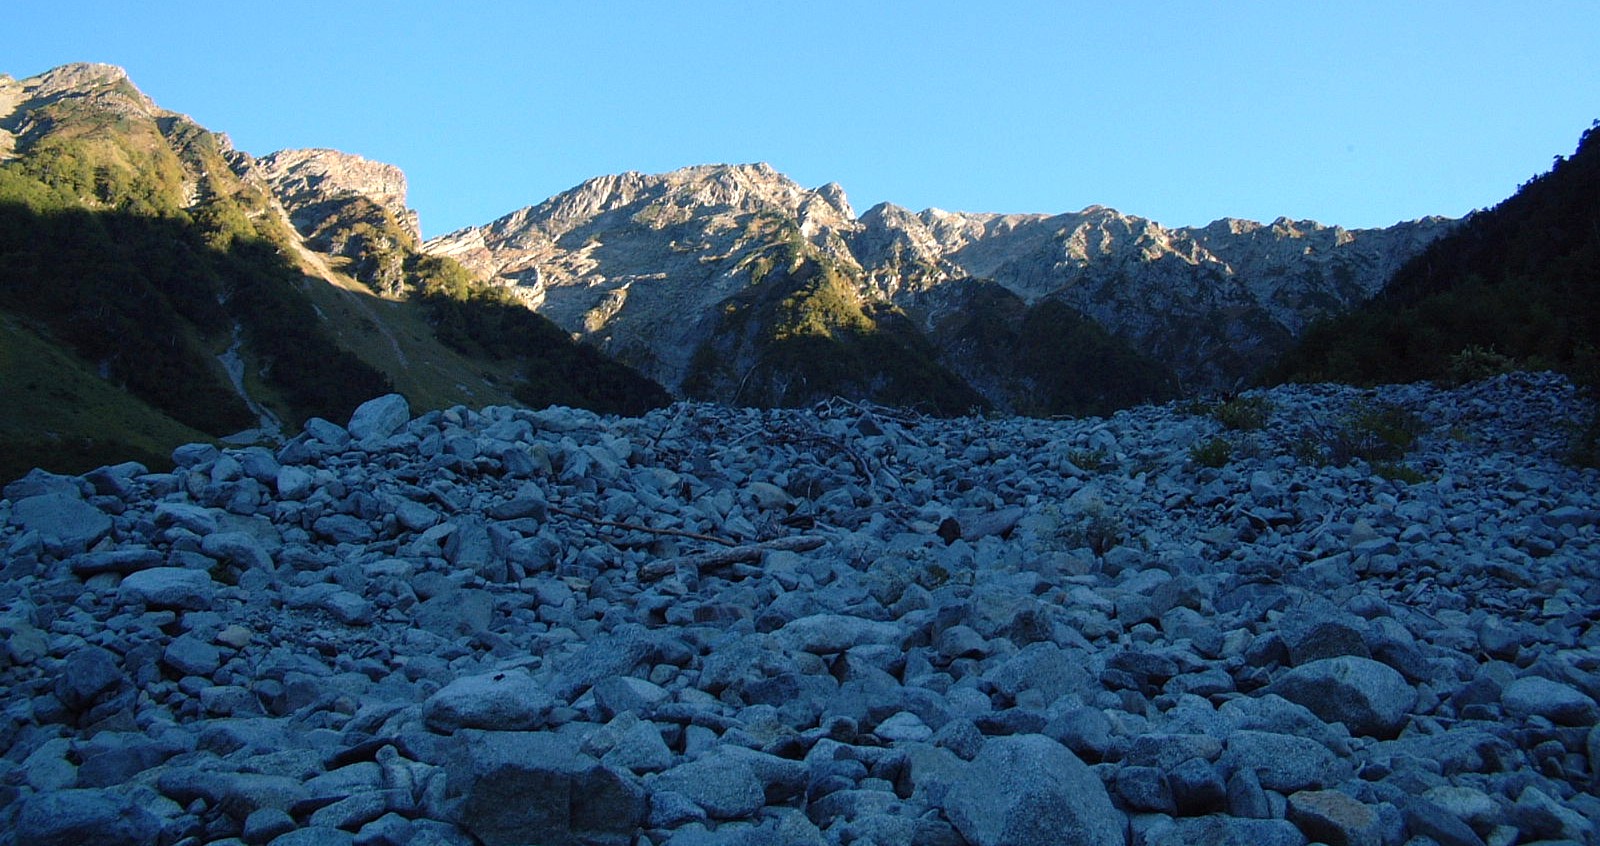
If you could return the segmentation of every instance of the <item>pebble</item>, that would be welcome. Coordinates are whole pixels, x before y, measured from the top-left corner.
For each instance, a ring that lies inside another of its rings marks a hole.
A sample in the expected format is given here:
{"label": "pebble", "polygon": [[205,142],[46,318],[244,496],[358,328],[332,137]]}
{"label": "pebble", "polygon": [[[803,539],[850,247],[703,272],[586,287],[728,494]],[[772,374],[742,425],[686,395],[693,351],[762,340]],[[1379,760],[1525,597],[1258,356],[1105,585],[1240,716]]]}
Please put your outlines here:
{"label": "pebble", "polygon": [[[1188,448],[1224,430],[1178,403],[1083,420],[938,419],[837,401],[798,411],[683,404],[626,419],[567,409],[454,408],[415,416],[399,396],[364,404],[345,425],[317,418],[279,448],[180,447],[171,474],[125,463],[72,478],[37,472],[5,486],[0,506],[0,634],[0,843],[632,843],[1046,843],[1249,844],[1594,842],[1600,651],[1600,474],[1564,464],[1564,421],[1581,420],[1586,401],[1560,376],[1521,373],[1458,387],[1290,385],[1263,392],[1275,409],[1264,429],[1235,433],[1228,466],[1197,467]],[[1414,484],[1305,459],[1304,441],[1373,402],[1403,405],[1425,430],[1403,462],[1424,478]],[[1098,451],[1105,459],[1085,469],[1064,456]]]}

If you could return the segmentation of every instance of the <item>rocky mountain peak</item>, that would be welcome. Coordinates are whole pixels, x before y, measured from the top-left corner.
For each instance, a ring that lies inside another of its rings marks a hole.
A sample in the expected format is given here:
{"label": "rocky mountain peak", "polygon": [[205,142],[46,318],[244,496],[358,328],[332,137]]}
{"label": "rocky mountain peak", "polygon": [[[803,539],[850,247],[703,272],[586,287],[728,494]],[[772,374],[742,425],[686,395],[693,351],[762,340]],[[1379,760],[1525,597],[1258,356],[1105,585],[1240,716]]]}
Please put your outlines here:
{"label": "rocky mountain peak", "polygon": [[421,234],[417,213],[406,206],[407,182],[401,169],[393,165],[330,149],[316,148],[278,151],[256,160],[263,174],[286,207],[294,209],[334,200],[365,197],[385,209],[421,243]]}
{"label": "rocky mountain peak", "polygon": [[132,83],[124,69],[115,65],[95,63],[74,63],[58,67],[22,81],[22,86],[28,98],[36,102],[53,100],[65,97],[82,97],[94,99],[96,106],[123,113],[131,112],[147,118],[167,113]]}
{"label": "rocky mountain peak", "polygon": [[1057,299],[1178,370],[1187,385],[1230,385],[1279,349],[1313,318],[1371,296],[1399,264],[1452,224],[1436,218],[1377,230],[1352,230],[1284,217],[1267,224],[1225,218],[1201,228],[1174,227],[1099,205],[1056,215],[952,212],[932,207],[917,213],[889,203],[876,204],[857,219],[838,184],[808,190],[766,164],[700,165],[653,176],[632,172],[598,178],[483,227],[452,233],[427,245],[520,292],[532,307],[614,352],[633,349],[635,362],[664,384],[679,385],[695,338],[686,314],[702,316],[753,281],[764,250],[793,234],[853,275],[861,296],[904,309],[929,331],[964,300],[933,291],[975,279],[994,282],[1029,306]]}
{"label": "rocky mountain peak", "polygon": [[19,81],[9,76],[0,76],[0,161],[12,157],[21,140],[33,134],[47,130],[48,126],[31,115],[34,110],[54,102],[75,98],[82,101],[89,109],[122,116],[146,119],[171,114],[159,107],[132,83],[122,68],[110,64],[75,63],[62,66]]}

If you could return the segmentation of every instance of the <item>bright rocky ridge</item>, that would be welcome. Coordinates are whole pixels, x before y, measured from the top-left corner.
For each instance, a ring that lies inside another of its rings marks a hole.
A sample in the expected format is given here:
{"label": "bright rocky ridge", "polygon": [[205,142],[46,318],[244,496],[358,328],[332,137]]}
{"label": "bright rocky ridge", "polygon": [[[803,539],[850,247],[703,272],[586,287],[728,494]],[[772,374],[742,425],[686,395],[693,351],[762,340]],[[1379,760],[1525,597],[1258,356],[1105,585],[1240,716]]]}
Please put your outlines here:
{"label": "bright rocky ridge", "polygon": [[[480,276],[515,291],[529,306],[684,396],[749,403],[750,381],[769,383],[761,397],[776,405],[806,405],[806,391],[783,383],[819,379],[819,368],[789,361],[758,342],[726,343],[744,328],[741,311],[762,287],[803,301],[809,291],[782,272],[811,263],[837,275],[835,305],[806,311],[811,333],[836,341],[853,333],[891,333],[907,338],[896,355],[952,372],[998,408],[1039,415],[1094,410],[1094,397],[1051,397],[1055,369],[1084,370],[1037,350],[989,349],[970,338],[972,322],[992,323],[986,334],[1013,332],[1031,315],[1042,335],[1065,332],[1084,319],[1117,340],[1119,378],[1140,380],[1144,397],[1112,399],[1110,408],[1185,391],[1235,387],[1273,360],[1315,319],[1342,311],[1376,293],[1399,266],[1455,224],[1441,217],[1358,230],[1282,218],[1267,224],[1226,218],[1198,228],[1176,228],[1100,206],[1064,214],[982,214],[878,205],[857,216],[839,184],[806,189],[767,164],[695,166],[655,176],[633,172],[595,178],[544,202],[427,242],[429,252],[456,259]],[[756,311],[758,323],[779,336],[789,315],[781,310]],[[729,374],[723,381],[705,377],[720,368]],[[867,386],[856,393],[884,400]]]}
{"label": "bright rocky ridge", "polygon": [[[0,844],[676,844],[1431,844],[1598,843],[1600,739],[1600,474],[1562,462],[1569,425],[1588,405],[1561,376],[1520,372],[1456,388],[1292,386],[1245,396],[1260,420],[1174,403],[1078,420],[930,418],[844,401],[770,412],[682,402],[635,418],[567,409],[455,408],[416,415],[397,394],[363,404],[344,425],[316,417],[281,449],[182,446],[170,474],[122,463],[74,477],[34,473],[3,488],[0,599]],[[1402,455],[1351,459],[1395,418],[1417,436]]]}

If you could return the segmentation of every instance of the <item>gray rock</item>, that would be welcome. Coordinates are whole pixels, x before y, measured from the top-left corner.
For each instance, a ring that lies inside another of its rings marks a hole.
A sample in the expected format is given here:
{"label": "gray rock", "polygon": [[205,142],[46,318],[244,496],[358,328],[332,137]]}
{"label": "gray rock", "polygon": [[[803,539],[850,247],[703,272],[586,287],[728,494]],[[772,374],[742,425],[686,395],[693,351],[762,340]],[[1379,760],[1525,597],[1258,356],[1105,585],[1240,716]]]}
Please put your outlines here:
{"label": "gray rock", "polygon": [[218,515],[210,509],[189,503],[173,502],[163,502],[156,506],[154,517],[158,526],[174,526],[182,528],[201,536],[209,534],[218,530]]}
{"label": "gray rock", "polygon": [[91,646],[76,650],[65,661],[54,687],[57,698],[69,708],[75,711],[82,711],[89,708],[105,695],[114,691],[126,683],[127,678],[119,666],[116,656],[106,649]]}
{"label": "gray rock", "polygon": [[752,817],[765,803],[765,790],[748,763],[732,755],[714,754],[682,764],[662,772],[655,780],[653,788],[682,794],[703,809],[713,819],[738,819]]}
{"label": "gray rock", "polygon": [[709,819],[704,809],[682,794],[668,790],[655,790],[650,795],[650,807],[647,819],[648,825],[653,828],[669,828],[678,829],[692,823],[706,823]]}
{"label": "gray rock", "polygon": [[1325,721],[1342,723],[1354,734],[1387,738],[1397,735],[1408,719],[1417,701],[1416,690],[1394,669],[1374,660],[1353,656],[1341,656],[1313,661],[1295,668],[1274,680],[1269,690],[1288,700],[1303,705]]}
{"label": "gray rock", "polygon": [[14,838],[17,843],[32,846],[80,846],[85,843],[100,846],[155,846],[162,830],[161,821],[138,803],[108,791],[91,789],[72,789],[34,795],[24,800],[15,819]]}
{"label": "gray rock", "polygon": [[1384,846],[1383,824],[1376,810],[1336,790],[1301,791],[1289,796],[1287,803],[1287,819],[1298,827],[1308,839],[1334,846]]}
{"label": "gray rock", "polygon": [[953,718],[944,723],[934,734],[932,742],[941,747],[948,749],[963,760],[969,761],[975,758],[984,744],[985,738],[973,721],[963,718]]}
{"label": "gray rock", "polygon": [[521,846],[532,843],[566,846],[628,843],[647,812],[647,795],[641,786],[579,751],[569,739],[545,732],[468,732],[447,767],[451,792],[462,797],[457,810],[459,824],[486,846]]}
{"label": "gray rock", "polygon": [[202,551],[218,560],[235,564],[242,568],[268,570],[273,569],[273,560],[267,548],[254,536],[246,532],[228,531],[230,532],[218,532],[205,536],[202,541]]}
{"label": "gray rock", "polygon": [[1439,806],[1427,800],[1414,797],[1402,803],[1401,808],[1406,826],[1412,834],[1427,837],[1443,846],[1485,846],[1483,839],[1467,824]]}
{"label": "gray rock", "polygon": [[378,440],[389,437],[411,420],[411,410],[405,397],[399,394],[389,394],[366,401],[353,412],[347,427],[350,436],[359,441]]}
{"label": "gray rock", "polygon": [[318,518],[314,524],[315,531],[322,537],[333,543],[342,543],[359,544],[369,542],[375,538],[375,533],[368,522],[352,515],[344,514],[333,514]]}
{"label": "gray rock", "polygon": [[872,621],[857,617],[833,614],[819,614],[792,620],[774,633],[773,638],[787,651],[821,654],[839,653],[864,644],[898,644],[905,634],[900,626],[894,623]]}
{"label": "gray rock", "polygon": [[75,496],[56,493],[28,497],[12,503],[9,522],[25,531],[37,531],[46,548],[53,554],[62,557],[82,552],[108,534],[112,527],[111,517]]}
{"label": "gray rock", "polygon": [[630,676],[613,676],[595,684],[591,689],[604,715],[613,716],[624,711],[633,711],[645,713],[670,696],[669,692],[652,682]]}
{"label": "gray rock", "polygon": [[768,805],[785,803],[805,792],[810,772],[806,763],[743,747],[726,744],[718,747],[717,754],[731,757],[748,765],[762,786]]}
{"label": "gray rock", "polygon": [[492,582],[505,582],[507,577],[504,558],[495,554],[492,541],[484,521],[478,517],[457,519],[454,523],[456,529],[449,535],[444,548],[445,557],[456,568],[473,572]]}
{"label": "gray rock", "polygon": [[304,499],[310,495],[315,484],[315,479],[312,474],[299,467],[291,466],[282,466],[277,473],[275,483],[279,498],[288,501],[296,501]]}
{"label": "gray rock", "polygon": [[636,773],[657,772],[670,768],[674,763],[674,756],[666,744],[657,726],[649,721],[641,720],[623,732],[612,749],[600,759],[606,765]]}
{"label": "gray rock", "polygon": [[474,635],[489,628],[494,612],[494,601],[492,595],[480,590],[453,590],[426,599],[416,607],[416,625],[444,637],[454,637],[464,635]]}
{"label": "gray rock", "polygon": [[984,674],[983,679],[1009,698],[1015,699],[1023,690],[1036,691],[1045,704],[1054,702],[1067,694],[1089,690],[1094,681],[1084,667],[1084,661],[1053,643],[1042,642],[1028,645]]}
{"label": "gray rock", "polygon": [[355,835],[350,832],[326,826],[309,826],[280,835],[268,842],[267,846],[355,846]]}
{"label": "gray rock", "polygon": [[190,468],[208,464],[217,460],[221,455],[220,451],[215,445],[204,443],[191,443],[178,446],[172,451],[171,456],[174,464],[182,468]]}
{"label": "gray rock", "polygon": [[400,498],[394,504],[394,513],[399,523],[407,529],[414,532],[422,532],[436,525],[442,520],[442,516],[435,510],[421,503],[408,499]]}
{"label": "gray rock", "polygon": [[1177,814],[1185,816],[1201,815],[1221,810],[1227,806],[1227,791],[1221,775],[1215,767],[1202,758],[1190,758],[1170,770],[1167,775]]}
{"label": "gray rock", "polygon": [[183,752],[193,751],[195,744],[193,737],[181,730],[173,730],[151,737],[141,732],[99,731],[93,737],[75,744],[75,753],[83,762],[77,771],[77,787],[115,787]]}
{"label": "gray rock", "polygon": [[966,765],[945,796],[943,804],[946,815],[962,835],[975,846],[1043,846],[1065,842],[1098,846],[1121,846],[1126,823],[1121,813],[1115,809],[1099,777],[1064,747],[1042,734],[990,738],[976,758]]}
{"label": "gray rock", "polygon": [[894,714],[882,721],[873,729],[873,733],[884,740],[892,742],[923,742],[932,739],[935,732],[913,713],[902,711]]}
{"label": "gray rock", "polygon": [[359,594],[346,590],[340,590],[331,593],[320,601],[319,606],[328,612],[335,620],[346,625],[357,626],[366,626],[374,621],[374,609],[372,603]]}
{"label": "gray rock", "polygon": [[989,653],[985,638],[969,626],[959,624],[949,627],[940,633],[935,643],[935,648],[945,659],[968,658],[983,658]]}
{"label": "gray rock", "polygon": [[1322,744],[1308,738],[1258,731],[1240,730],[1229,735],[1220,764],[1227,771],[1251,771],[1263,787],[1285,793],[1332,786],[1349,776],[1350,766]]}
{"label": "gray rock", "polygon": [[73,558],[71,566],[74,573],[81,576],[90,576],[102,573],[116,573],[125,574],[161,565],[165,558],[159,551],[152,549],[123,549],[83,553]]}
{"label": "gray rock", "polygon": [[85,493],[83,486],[77,478],[53,473],[36,467],[23,476],[4,485],[0,492],[6,499],[17,501],[36,496],[51,494],[61,494],[80,499]]}
{"label": "gray rock", "polygon": [[1503,818],[1500,804],[1492,797],[1482,791],[1472,787],[1449,785],[1442,785],[1428,790],[1420,797],[1478,830],[1489,830]]}
{"label": "gray rock", "polygon": [[164,663],[181,674],[195,676],[209,676],[217,670],[221,663],[221,653],[217,647],[192,635],[185,634],[176,638],[167,646],[162,655],[162,659]]}
{"label": "gray rock", "polygon": [[118,588],[117,598],[120,603],[141,604],[152,609],[169,609],[195,611],[209,609],[215,600],[215,583],[205,571],[171,567],[157,567],[129,574],[123,579]]}
{"label": "gray rock", "polygon": [[1115,782],[1116,792],[1124,807],[1134,811],[1172,814],[1176,809],[1171,790],[1164,772],[1156,767],[1138,766],[1124,766],[1117,770]]}
{"label": "gray rock", "polygon": [[1135,737],[1127,750],[1126,761],[1133,765],[1157,767],[1168,772],[1187,760],[1198,758],[1204,761],[1215,761],[1223,751],[1223,743],[1210,735],[1200,734],[1176,734],[1152,732]]}
{"label": "gray rock", "polygon": [[394,798],[386,791],[369,790],[351,794],[319,808],[311,814],[309,821],[313,827],[323,827],[346,830],[358,830],[367,823],[374,821],[385,814]]}
{"label": "gray rock", "polygon": [[323,444],[336,448],[342,448],[350,442],[350,434],[345,428],[320,417],[312,417],[305,422],[304,427],[306,434]]}
{"label": "gray rock", "polygon": [[1508,713],[1524,719],[1531,716],[1543,717],[1559,725],[1586,726],[1595,724],[1598,712],[1595,701],[1584,693],[1570,686],[1538,676],[1526,676],[1513,681],[1503,689],[1501,700]]}
{"label": "gray rock", "polygon": [[241,838],[248,844],[266,844],[278,837],[297,829],[298,825],[292,816],[285,810],[278,808],[262,808],[248,815],[244,822]]}
{"label": "gray rock", "polygon": [[1293,824],[1281,819],[1251,819],[1222,816],[1206,816],[1174,820],[1173,828],[1161,833],[1149,842],[1149,846],[1194,846],[1199,843],[1208,846],[1305,846],[1307,840]]}
{"label": "gray rock", "polygon": [[1517,827],[1525,836],[1536,839],[1564,839],[1581,843],[1592,843],[1597,833],[1596,822],[1568,807],[1534,785],[1528,785],[1520,794],[1512,810]]}
{"label": "gray rock", "polygon": [[458,678],[429,697],[423,704],[423,717],[427,726],[434,731],[446,733],[464,729],[485,729],[502,731],[534,729],[540,726],[554,704],[554,699],[539,683],[525,673],[516,669]]}

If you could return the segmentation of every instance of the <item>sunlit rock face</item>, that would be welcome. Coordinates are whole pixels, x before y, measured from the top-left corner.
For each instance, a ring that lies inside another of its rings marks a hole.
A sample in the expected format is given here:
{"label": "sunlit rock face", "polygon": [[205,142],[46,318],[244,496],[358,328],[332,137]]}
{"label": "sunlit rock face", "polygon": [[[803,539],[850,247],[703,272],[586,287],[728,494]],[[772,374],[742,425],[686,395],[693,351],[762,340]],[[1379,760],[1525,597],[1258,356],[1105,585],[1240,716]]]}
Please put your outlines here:
{"label": "sunlit rock face", "polygon": [[1283,349],[1311,320],[1372,296],[1401,263],[1451,227],[1450,219],[1429,218],[1382,229],[1355,230],[1281,218],[1268,224],[1226,218],[1200,228],[1175,228],[1099,206],[1068,214],[974,214],[880,204],[856,217],[838,184],[807,190],[765,164],[696,166],[658,175],[631,173],[596,178],[538,205],[430,241],[427,247],[515,290],[528,305],[675,388],[681,385],[694,349],[714,329],[717,306],[760,279],[763,258],[786,244],[799,245],[850,273],[862,301],[892,304],[910,314],[925,331],[938,325],[969,299],[947,289],[985,280],[997,283],[1029,304],[1059,299],[1176,371],[1187,388],[1227,387],[1242,379]]}

